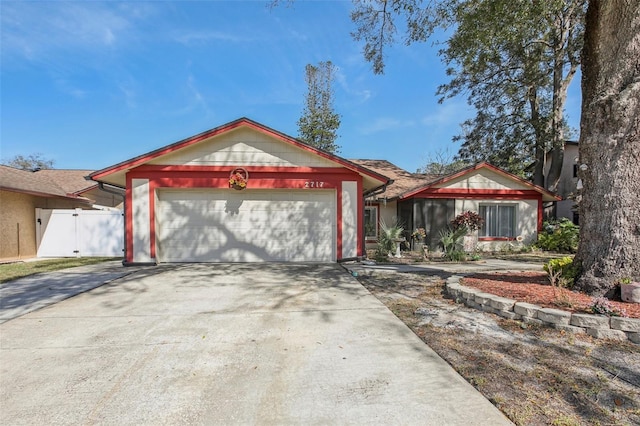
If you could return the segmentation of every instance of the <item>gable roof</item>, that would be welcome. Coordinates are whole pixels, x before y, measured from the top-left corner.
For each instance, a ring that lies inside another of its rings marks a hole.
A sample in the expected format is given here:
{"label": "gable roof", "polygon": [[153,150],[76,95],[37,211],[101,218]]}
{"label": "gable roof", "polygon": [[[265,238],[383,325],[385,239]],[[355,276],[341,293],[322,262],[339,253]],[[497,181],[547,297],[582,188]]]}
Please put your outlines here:
{"label": "gable roof", "polygon": [[541,194],[543,201],[559,201],[561,198],[547,190],[513,174],[486,162],[482,162],[463,169],[457,172],[443,177],[425,186],[402,194],[401,199],[406,199],[424,190],[442,185],[463,176],[482,169],[487,169],[511,180]]}
{"label": "gable roof", "polygon": [[[87,199],[64,189],[48,176],[42,175],[37,172],[27,171],[7,166],[0,165],[0,189],[39,196],[64,198],[73,199],[83,203],[91,201]],[[93,186],[91,182],[87,182],[89,187]]]}
{"label": "gable roof", "polygon": [[306,151],[314,154],[336,163],[365,177],[372,186],[380,186],[389,183],[388,177],[331,153],[316,148],[290,136],[244,117],[171,144],[92,173],[88,176],[92,179],[120,186],[117,182],[124,182],[124,175],[130,170],[160,157],[230,131],[242,127],[250,128]]}
{"label": "gable roof", "polygon": [[487,169],[492,171],[541,194],[544,201],[556,201],[561,199],[558,196],[545,189],[497,167],[485,162],[480,163],[470,166],[452,174],[442,175],[414,174],[400,168],[385,160],[352,160],[353,162],[360,163],[371,169],[384,173],[395,180],[393,185],[389,186],[386,192],[381,194],[379,198],[385,198],[389,200],[397,199],[401,200],[410,198],[415,195],[428,189],[438,187],[458,178],[482,169]]}

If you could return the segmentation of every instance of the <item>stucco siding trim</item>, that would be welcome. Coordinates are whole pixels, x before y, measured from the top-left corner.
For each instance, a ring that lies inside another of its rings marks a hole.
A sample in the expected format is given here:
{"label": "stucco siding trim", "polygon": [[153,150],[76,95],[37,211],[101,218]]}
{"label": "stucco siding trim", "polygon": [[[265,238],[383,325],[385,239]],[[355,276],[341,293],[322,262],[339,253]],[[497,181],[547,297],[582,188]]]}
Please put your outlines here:
{"label": "stucco siding trim", "polygon": [[346,181],[342,183],[342,233],[342,254],[341,258],[345,259],[350,258],[358,257],[358,236],[359,232],[358,207],[358,193],[358,186],[356,181]]}
{"label": "stucco siding trim", "polygon": [[149,179],[131,179],[132,197],[131,207],[132,213],[132,227],[133,231],[132,240],[132,261],[138,263],[150,262],[153,261],[151,254],[151,217],[149,196],[150,192]]}

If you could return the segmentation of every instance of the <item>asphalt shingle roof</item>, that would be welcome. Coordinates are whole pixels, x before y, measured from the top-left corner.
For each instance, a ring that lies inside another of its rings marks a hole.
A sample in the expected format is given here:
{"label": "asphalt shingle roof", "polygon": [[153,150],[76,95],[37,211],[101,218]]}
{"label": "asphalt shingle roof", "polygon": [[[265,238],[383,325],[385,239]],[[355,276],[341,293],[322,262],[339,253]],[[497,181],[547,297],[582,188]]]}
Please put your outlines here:
{"label": "asphalt shingle roof", "polygon": [[359,159],[352,159],[351,162],[371,170],[388,177],[394,180],[393,184],[389,185],[384,193],[379,195],[379,198],[383,198],[392,199],[412,190],[422,187],[441,179],[444,175],[438,175],[411,173],[385,160]]}
{"label": "asphalt shingle roof", "polygon": [[69,194],[76,194],[87,190],[97,185],[97,183],[93,181],[88,181],[84,178],[94,171],[92,170],[73,170],[51,169],[45,169],[35,172],[36,175],[50,180]]}
{"label": "asphalt shingle roof", "polygon": [[44,170],[36,172],[27,171],[3,165],[0,165],[0,188],[17,192],[22,192],[50,196],[70,198],[78,198],[75,193],[95,186],[95,182],[88,181],[84,181],[84,177],[91,171],[63,170]]}

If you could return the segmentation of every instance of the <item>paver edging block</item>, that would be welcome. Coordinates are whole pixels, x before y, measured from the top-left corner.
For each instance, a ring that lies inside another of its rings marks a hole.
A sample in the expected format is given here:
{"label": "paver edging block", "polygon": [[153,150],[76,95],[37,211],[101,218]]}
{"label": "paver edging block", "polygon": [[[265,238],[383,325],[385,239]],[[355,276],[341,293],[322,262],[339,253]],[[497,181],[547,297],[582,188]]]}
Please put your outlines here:
{"label": "paver edging block", "polygon": [[512,299],[507,298],[498,296],[493,296],[490,300],[491,307],[497,310],[502,311],[512,311],[514,306],[517,301]]}
{"label": "paver edging block", "polygon": [[522,323],[523,321],[526,325],[527,324],[544,325],[545,324],[542,320],[535,318],[528,317],[524,316],[526,317],[522,317]]}
{"label": "paver edging block", "polygon": [[612,329],[635,333],[640,333],[640,319],[629,318],[617,317],[611,317],[610,321]]}
{"label": "paver edging block", "polygon": [[450,297],[454,299],[458,299],[461,295],[461,290],[462,286],[460,284],[456,283],[447,283],[445,287],[446,288],[446,292]]}
{"label": "paver edging block", "polygon": [[482,292],[475,294],[474,300],[477,304],[482,305],[489,305],[491,298],[495,296],[493,295],[488,293]]}
{"label": "paver edging block", "polygon": [[610,318],[606,316],[593,315],[589,314],[583,314],[575,313],[571,315],[570,325],[585,328],[610,329]]}
{"label": "paver edging block", "polygon": [[542,309],[540,306],[528,303],[522,302],[516,302],[514,306],[514,312],[524,317],[537,318],[538,312]]}
{"label": "paver edging block", "polygon": [[464,301],[464,304],[469,307],[472,308],[479,310],[482,310],[482,305],[477,304],[473,299],[469,299]]}
{"label": "paver edging block", "polygon": [[586,329],[582,327],[570,325],[554,324],[553,327],[555,329],[573,333],[576,334],[584,334],[586,333]]}
{"label": "paver edging block", "polygon": [[448,285],[452,284],[461,286],[460,282],[461,276],[455,275],[454,275],[446,279],[446,285]]}
{"label": "paver edging block", "polygon": [[478,290],[467,287],[462,287],[460,290],[460,297],[466,300],[471,300],[475,299],[475,295],[481,292]]}
{"label": "paver edging block", "polygon": [[495,310],[495,314],[507,319],[514,320],[520,320],[522,317],[514,312],[512,311],[497,310],[496,312]]}
{"label": "paver edging block", "polygon": [[497,313],[495,309],[493,308],[487,303],[488,304],[479,305],[481,310],[484,312],[496,314]]}
{"label": "paver edging block", "polygon": [[595,338],[600,338],[618,340],[627,340],[640,345],[640,319],[617,317],[609,317],[586,314],[575,314],[557,309],[545,308],[532,304],[501,297],[472,288],[463,286],[459,282],[460,278],[456,277],[455,281],[450,276],[445,285],[445,293],[449,294],[458,303],[463,303],[468,307],[496,314],[505,318],[519,320],[526,324],[546,325],[556,329],[578,334],[585,333]]}
{"label": "paver edging block", "polygon": [[627,340],[627,335],[624,331],[608,329],[586,328],[586,333],[595,338],[600,338],[616,340]]}
{"label": "paver edging block", "polygon": [[543,308],[538,311],[537,315],[539,319],[546,323],[553,324],[569,325],[571,317],[571,313],[564,311],[556,309],[548,308]]}

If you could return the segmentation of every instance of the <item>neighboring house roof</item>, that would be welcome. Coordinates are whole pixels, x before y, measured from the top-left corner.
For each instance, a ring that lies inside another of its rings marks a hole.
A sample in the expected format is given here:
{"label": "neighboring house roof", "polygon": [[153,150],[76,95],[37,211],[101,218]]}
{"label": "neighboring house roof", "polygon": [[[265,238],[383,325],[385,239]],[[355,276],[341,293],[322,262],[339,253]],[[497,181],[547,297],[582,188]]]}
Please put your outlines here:
{"label": "neighboring house roof", "polygon": [[[0,165],[0,189],[17,192],[46,197],[55,197],[73,199],[82,202],[89,202],[90,200],[67,191],[47,176],[41,175],[37,172],[27,171],[7,166]],[[86,183],[90,186],[94,186],[89,182]]]}
{"label": "neighboring house roof", "polygon": [[490,164],[485,162],[480,163],[466,168],[454,173],[446,175],[436,175],[414,174],[400,168],[385,160],[351,160],[352,162],[360,164],[366,167],[384,174],[394,179],[394,183],[388,187],[386,193],[380,194],[378,198],[385,198],[390,200],[397,199],[406,199],[431,188],[436,188],[462,176],[481,169],[488,169],[541,194],[544,201],[556,201],[561,199],[545,189]]}
{"label": "neighboring house roof", "polygon": [[93,181],[84,178],[94,171],[92,170],[75,170],[53,169],[44,169],[35,172],[36,175],[50,180],[69,194],[81,194],[96,187],[98,185]]}
{"label": "neighboring house roof", "polygon": [[241,127],[249,128],[270,136],[334,162],[363,176],[370,187],[377,187],[389,183],[388,177],[373,170],[364,167],[331,153],[321,150],[292,137],[244,117],[155,150],[130,159],[90,174],[92,180],[104,182],[124,188],[125,176],[128,171],[158,158],[204,141],[211,138]]}

